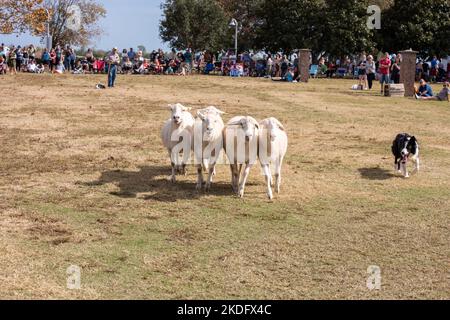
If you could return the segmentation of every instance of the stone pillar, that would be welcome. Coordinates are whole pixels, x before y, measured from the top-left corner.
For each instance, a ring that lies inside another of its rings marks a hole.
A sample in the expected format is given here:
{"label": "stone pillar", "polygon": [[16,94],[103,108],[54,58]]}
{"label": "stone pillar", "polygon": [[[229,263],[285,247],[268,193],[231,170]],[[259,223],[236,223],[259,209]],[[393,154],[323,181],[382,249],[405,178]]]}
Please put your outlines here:
{"label": "stone pillar", "polygon": [[301,81],[305,83],[309,81],[310,74],[311,54],[311,50],[309,49],[300,49],[299,52],[299,70],[301,77],[300,76]]}
{"label": "stone pillar", "polygon": [[410,97],[414,96],[415,92],[414,88],[415,82],[416,66],[416,62],[417,52],[410,49],[403,51],[399,52],[402,56],[401,68],[400,73],[400,82],[404,84],[405,92],[405,97]]}

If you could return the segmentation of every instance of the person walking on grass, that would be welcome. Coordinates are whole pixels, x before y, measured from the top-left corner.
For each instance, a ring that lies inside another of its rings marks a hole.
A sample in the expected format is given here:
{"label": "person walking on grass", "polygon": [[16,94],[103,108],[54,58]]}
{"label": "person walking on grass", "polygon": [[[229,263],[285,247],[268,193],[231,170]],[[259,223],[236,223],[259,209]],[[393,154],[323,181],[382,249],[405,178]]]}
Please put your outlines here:
{"label": "person walking on grass", "polygon": [[120,57],[118,53],[118,48],[114,47],[112,51],[108,54],[107,58],[108,72],[108,87],[111,88],[115,86],[115,82],[117,73],[117,67],[120,63]]}

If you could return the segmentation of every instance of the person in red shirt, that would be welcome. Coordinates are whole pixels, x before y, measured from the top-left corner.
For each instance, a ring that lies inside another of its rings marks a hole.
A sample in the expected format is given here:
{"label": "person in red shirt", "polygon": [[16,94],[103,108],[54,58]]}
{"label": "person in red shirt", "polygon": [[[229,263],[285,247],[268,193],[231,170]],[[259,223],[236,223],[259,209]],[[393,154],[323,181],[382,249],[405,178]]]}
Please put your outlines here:
{"label": "person in red shirt", "polygon": [[379,71],[381,75],[380,84],[381,82],[381,94],[384,94],[384,85],[390,83],[390,71],[391,63],[390,56],[388,52],[386,52],[384,57],[380,60],[379,65]]}

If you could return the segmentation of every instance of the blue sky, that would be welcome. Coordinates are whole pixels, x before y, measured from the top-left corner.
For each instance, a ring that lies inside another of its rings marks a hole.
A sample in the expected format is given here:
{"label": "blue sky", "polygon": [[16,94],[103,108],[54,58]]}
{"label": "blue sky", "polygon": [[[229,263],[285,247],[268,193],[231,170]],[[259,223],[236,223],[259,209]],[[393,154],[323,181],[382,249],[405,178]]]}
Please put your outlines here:
{"label": "blue sky", "polygon": [[[167,49],[167,45],[163,43],[159,36],[159,22],[162,16],[160,5],[163,1],[161,0],[97,0],[104,5],[107,11],[107,17],[101,21],[101,25],[105,33],[102,37],[93,41],[92,47],[100,49],[108,49],[116,46],[122,48],[136,47],[142,44],[149,50],[160,48]],[[27,34],[19,35],[4,35],[0,34],[0,42],[7,44],[17,44],[26,45],[32,43],[36,45],[40,44],[40,39]]]}

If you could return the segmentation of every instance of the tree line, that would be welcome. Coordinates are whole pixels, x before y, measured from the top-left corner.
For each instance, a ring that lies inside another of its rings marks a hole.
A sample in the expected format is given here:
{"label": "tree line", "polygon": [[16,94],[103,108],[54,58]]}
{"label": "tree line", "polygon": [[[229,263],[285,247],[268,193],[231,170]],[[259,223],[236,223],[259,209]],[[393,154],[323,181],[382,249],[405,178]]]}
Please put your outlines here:
{"label": "tree line", "polygon": [[[228,26],[233,17],[239,22],[238,42],[240,51],[247,50],[269,50],[273,52],[282,51],[288,53],[301,48],[309,48],[318,53],[325,52],[335,57],[366,51],[378,50],[395,52],[411,48],[425,54],[450,54],[450,0],[423,0],[417,1],[399,0],[276,0],[166,0],[161,6],[163,15],[160,25],[160,35],[163,41],[168,42],[170,46],[179,49],[190,47],[195,50],[208,50],[215,51],[234,47],[233,42],[234,30]],[[367,27],[369,5],[378,5],[381,9],[381,29],[371,29]]]}

